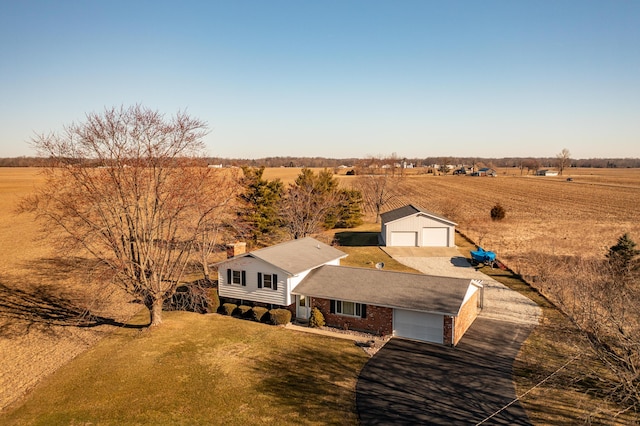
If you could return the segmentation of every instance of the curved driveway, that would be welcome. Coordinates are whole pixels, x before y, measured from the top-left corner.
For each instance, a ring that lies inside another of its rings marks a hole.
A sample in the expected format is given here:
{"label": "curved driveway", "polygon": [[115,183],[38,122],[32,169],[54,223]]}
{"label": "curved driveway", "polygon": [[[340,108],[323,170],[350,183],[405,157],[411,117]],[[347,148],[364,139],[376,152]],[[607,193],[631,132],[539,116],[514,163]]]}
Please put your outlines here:
{"label": "curved driveway", "polygon": [[[485,275],[481,274],[485,287],[485,308],[455,348],[439,345],[392,338],[365,366],[359,377],[356,392],[357,407],[361,423],[365,425],[399,424],[466,425],[481,424],[492,425],[531,425],[519,402],[513,402],[516,396],[512,378],[512,365],[521,345],[537,323],[541,310],[527,298],[501,285]],[[458,257],[436,258],[415,257],[407,258],[393,256],[398,260],[423,272],[438,275],[478,277],[479,272],[467,267]]]}

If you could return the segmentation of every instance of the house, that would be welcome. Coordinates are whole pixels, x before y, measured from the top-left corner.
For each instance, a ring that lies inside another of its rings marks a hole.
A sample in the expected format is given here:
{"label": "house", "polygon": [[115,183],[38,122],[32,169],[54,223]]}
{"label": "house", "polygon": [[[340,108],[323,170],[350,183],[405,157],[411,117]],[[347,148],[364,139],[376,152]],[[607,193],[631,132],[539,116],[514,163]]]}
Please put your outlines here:
{"label": "house", "polygon": [[455,223],[443,217],[414,205],[408,205],[381,214],[382,227],[381,228],[381,236],[382,244],[391,247],[396,247],[400,246],[409,247],[455,247]]}
{"label": "house", "polygon": [[229,254],[234,256],[218,264],[218,291],[222,299],[288,308],[296,319],[308,320],[312,307],[317,307],[323,314],[328,325],[380,334],[451,345],[456,345],[482,307],[482,283],[477,280],[434,276],[339,266],[340,260],[348,255],[312,238],[303,238],[246,253],[234,252],[238,245],[233,245]]}
{"label": "house", "polygon": [[542,170],[537,170],[536,172],[536,176],[558,176],[558,173],[559,172],[546,169]]}
{"label": "house", "polygon": [[293,291],[296,295],[305,297],[309,306],[318,308],[323,314],[327,324],[338,328],[360,330],[382,335],[391,335],[416,340],[455,346],[475,319],[482,307],[483,293],[482,283],[477,280],[436,276],[340,266],[322,266],[309,273]]}
{"label": "house", "polygon": [[218,289],[220,297],[277,306],[290,306],[297,302],[291,292],[310,271],[322,265],[338,265],[341,258],[347,257],[346,253],[309,237],[286,242],[246,253],[233,251],[239,245],[232,245],[232,250],[228,255],[233,257],[218,263]]}
{"label": "house", "polygon": [[496,177],[497,173],[494,169],[484,167],[486,168],[482,168],[478,169],[478,171],[473,173],[474,176],[485,176]]}

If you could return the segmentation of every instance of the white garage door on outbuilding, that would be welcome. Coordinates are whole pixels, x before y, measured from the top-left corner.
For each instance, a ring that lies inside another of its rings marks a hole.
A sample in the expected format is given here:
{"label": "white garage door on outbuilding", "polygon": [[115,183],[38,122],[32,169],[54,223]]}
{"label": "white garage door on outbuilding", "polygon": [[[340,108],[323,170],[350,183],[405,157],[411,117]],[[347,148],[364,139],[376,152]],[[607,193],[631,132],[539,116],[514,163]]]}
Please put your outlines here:
{"label": "white garage door on outbuilding", "polygon": [[443,344],[444,336],[444,319],[442,315],[408,310],[394,309],[393,318],[393,336],[402,337],[410,339]]}
{"label": "white garage door on outbuilding", "polygon": [[408,247],[455,247],[455,223],[443,217],[413,205],[408,205],[381,214],[381,244],[391,247],[395,246]]}
{"label": "white garage door on outbuilding", "polygon": [[422,242],[421,246],[426,247],[447,247],[449,239],[449,228],[445,227],[424,227],[422,235]]}
{"label": "white garage door on outbuilding", "polygon": [[417,232],[391,232],[391,245],[397,247],[415,247],[417,244]]}

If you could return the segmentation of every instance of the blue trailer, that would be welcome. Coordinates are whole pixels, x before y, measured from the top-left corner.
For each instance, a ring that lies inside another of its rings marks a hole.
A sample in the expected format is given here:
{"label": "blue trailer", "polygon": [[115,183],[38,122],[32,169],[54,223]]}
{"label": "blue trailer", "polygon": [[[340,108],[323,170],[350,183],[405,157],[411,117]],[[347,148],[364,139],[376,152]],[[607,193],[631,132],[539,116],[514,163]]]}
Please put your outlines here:
{"label": "blue trailer", "polygon": [[470,252],[472,259],[472,264],[476,265],[480,264],[489,265],[493,267],[495,265],[496,255],[494,252],[484,250],[482,247],[478,246],[476,251],[472,250]]}

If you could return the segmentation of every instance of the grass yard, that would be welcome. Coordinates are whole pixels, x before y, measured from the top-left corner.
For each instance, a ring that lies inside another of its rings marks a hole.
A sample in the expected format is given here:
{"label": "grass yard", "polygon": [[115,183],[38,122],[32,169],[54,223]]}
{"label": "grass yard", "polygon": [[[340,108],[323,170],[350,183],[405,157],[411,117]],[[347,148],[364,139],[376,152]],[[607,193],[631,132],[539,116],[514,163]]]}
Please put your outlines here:
{"label": "grass yard", "polygon": [[14,425],[99,424],[103,425],[148,424],[356,424],[355,387],[357,375],[369,357],[350,341],[292,331],[287,329],[213,314],[203,315],[181,312],[167,312],[162,326],[152,332],[134,327],[149,322],[146,315],[138,315],[130,324],[134,328],[122,328],[103,340],[49,377],[19,406],[0,416],[0,425]]}

